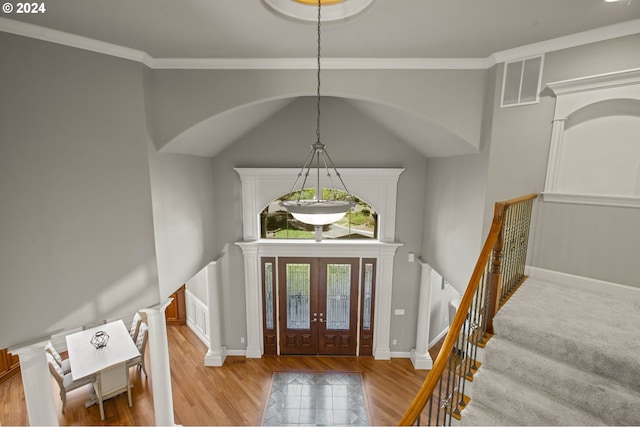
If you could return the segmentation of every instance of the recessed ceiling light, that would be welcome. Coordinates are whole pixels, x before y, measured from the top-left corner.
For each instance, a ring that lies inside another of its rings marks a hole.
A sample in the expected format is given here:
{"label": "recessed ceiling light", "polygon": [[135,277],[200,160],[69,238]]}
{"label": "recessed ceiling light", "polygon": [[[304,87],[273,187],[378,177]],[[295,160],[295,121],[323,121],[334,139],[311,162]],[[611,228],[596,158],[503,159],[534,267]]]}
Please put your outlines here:
{"label": "recessed ceiling light", "polygon": [[[341,3],[345,1],[346,0],[321,0],[322,7],[323,6],[331,4]],[[299,3],[317,6],[317,0],[294,0]],[[617,1],[615,0],[608,0],[611,1]]]}
{"label": "recessed ceiling light", "polygon": [[[315,22],[317,19],[317,5],[318,0],[262,0],[274,10],[284,15],[297,19]],[[322,21],[334,21],[344,19],[355,15],[365,10],[374,0],[321,0],[322,6]]]}

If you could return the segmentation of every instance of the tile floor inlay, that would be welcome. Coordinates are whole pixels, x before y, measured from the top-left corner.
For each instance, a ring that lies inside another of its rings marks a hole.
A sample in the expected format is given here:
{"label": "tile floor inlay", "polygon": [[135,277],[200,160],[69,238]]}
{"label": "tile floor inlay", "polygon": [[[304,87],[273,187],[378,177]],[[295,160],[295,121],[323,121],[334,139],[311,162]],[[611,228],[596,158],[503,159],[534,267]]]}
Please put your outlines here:
{"label": "tile floor inlay", "polygon": [[341,425],[368,425],[368,418],[361,373],[277,373],[273,373],[270,395],[264,412],[262,425],[269,426],[292,425],[326,426]]}

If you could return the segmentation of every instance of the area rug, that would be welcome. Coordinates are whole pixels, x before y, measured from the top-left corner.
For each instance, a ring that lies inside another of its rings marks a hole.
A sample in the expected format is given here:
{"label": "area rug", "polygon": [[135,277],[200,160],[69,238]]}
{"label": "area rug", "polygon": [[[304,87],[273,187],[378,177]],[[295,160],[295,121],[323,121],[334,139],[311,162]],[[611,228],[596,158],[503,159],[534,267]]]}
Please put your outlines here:
{"label": "area rug", "polygon": [[325,373],[273,372],[269,396],[263,412],[262,425],[268,426],[291,425],[321,426],[346,425],[370,425],[361,373]]}

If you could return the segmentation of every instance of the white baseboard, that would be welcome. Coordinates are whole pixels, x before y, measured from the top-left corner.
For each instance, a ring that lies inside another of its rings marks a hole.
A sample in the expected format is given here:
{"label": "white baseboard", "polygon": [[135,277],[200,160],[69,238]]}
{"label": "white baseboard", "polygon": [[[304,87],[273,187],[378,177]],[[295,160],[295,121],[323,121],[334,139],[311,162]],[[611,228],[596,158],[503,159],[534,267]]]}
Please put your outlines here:
{"label": "white baseboard", "polygon": [[449,329],[448,325],[443,331],[436,336],[433,340],[428,343],[428,347],[429,349],[433,347],[435,345],[448,333]]}
{"label": "white baseboard", "polygon": [[246,358],[246,350],[227,350],[227,356],[245,356]]}
{"label": "white baseboard", "polygon": [[390,357],[393,358],[410,358],[410,352],[390,352]]}
{"label": "white baseboard", "polygon": [[640,300],[640,288],[606,281],[549,270],[536,267],[527,266],[524,271],[530,278],[545,281],[556,283],[560,285],[572,287],[588,291],[604,293],[617,298],[631,298]]}

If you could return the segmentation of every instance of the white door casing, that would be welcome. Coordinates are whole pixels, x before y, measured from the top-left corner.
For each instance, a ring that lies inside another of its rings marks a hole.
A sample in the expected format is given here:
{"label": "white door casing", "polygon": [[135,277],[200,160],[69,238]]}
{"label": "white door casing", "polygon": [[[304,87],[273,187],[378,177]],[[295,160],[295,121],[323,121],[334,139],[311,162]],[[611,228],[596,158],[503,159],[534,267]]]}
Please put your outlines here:
{"label": "white door casing", "polygon": [[[247,329],[247,344],[246,357],[259,358],[263,355],[262,324],[262,301],[260,259],[264,257],[294,256],[311,257],[339,257],[378,258],[377,271],[376,300],[374,304],[375,333],[373,354],[376,359],[390,360],[389,338],[390,334],[393,263],[396,250],[403,244],[395,242],[395,223],[397,188],[398,179],[404,168],[376,169],[341,169],[340,172],[350,192],[371,205],[378,213],[378,240],[343,240],[339,241],[325,240],[318,242],[311,240],[274,240],[260,239],[260,213],[269,203],[290,191],[300,169],[286,168],[236,168],[242,183],[243,241],[235,243],[243,250],[244,260]],[[328,182],[323,182],[325,178],[321,177],[321,185],[328,186]]]}

